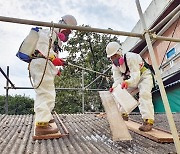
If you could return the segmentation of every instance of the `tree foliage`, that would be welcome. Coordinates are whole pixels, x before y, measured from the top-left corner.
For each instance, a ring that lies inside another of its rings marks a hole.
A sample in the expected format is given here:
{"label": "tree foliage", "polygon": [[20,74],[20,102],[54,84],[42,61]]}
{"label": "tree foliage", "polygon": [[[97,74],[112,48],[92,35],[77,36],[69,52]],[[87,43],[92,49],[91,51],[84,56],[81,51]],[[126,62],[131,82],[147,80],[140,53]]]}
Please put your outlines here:
{"label": "tree foliage", "polygon": [[[22,115],[25,114],[33,114],[34,110],[33,112],[33,106],[34,100],[28,97],[19,95],[14,95],[16,96],[8,96],[8,114]],[[5,114],[5,104],[6,100],[5,102],[6,97],[1,95],[0,96],[0,114]]]}
{"label": "tree foliage", "polygon": [[[67,61],[73,64],[99,72],[103,72],[105,70],[110,66],[110,62],[107,58],[105,50],[107,44],[111,41],[117,41],[118,43],[118,39],[116,36],[112,36],[108,34],[100,34],[92,32],[76,31],[73,38],[68,41],[67,45],[64,46],[64,50],[68,52]],[[56,106],[56,110],[60,113],[76,113],[82,111],[82,91],[80,90],[72,91],[62,90],[57,93],[56,102],[57,102]],[[82,70],[78,68],[69,65],[64,68],[60,77],[61,78],[56,78],[55,83],[56,87],[77,88],[82,88]],[[102,107],[99,96],[97,91],[85,91],[85,111],[101,111]],[[111,85],[111,81],[109,81],[105,78],[101,77],[100,79],[95,82],[88,88],[93,89],[108,89]],[[84,76],[84,82],[85,86],[89,84],[99,76],[98,74],[90,71],[85,71]],[[105,74],[111,74],[111,71],[110,71]]]}

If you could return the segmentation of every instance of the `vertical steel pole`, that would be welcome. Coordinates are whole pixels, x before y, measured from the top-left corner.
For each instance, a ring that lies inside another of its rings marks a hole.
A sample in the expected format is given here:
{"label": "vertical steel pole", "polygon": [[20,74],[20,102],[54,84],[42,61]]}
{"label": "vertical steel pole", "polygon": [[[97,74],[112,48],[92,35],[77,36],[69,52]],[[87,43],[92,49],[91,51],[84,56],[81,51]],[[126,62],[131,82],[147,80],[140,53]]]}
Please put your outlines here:
{"label": "vertical steel pole", "polygon": [[[162,79],[161,78],[160,69],[159,71],[158,66],[154,52],[150,37],[149,33],[145,33],[145,37],[147,44],[148,48],[152,63],[154,69],[156,74],[157,80],[159,87],[161,95],[165,109],[167,117],[172,134],[176,149],[177,153],[180,154],[180,143],[177,130],[175,124],[171,111],[168,100],[165,89],[163,83]],[[147,29],[144,17],[142,11],[139,1],[140,0],[136,0],[136,3],[138,11],[142,25],[145,31]]]}
{"label": "vertical steel pole", "polygon": [[[9,88],[8,90],[9,84],[8,80],[6,80],[6,95],[5,108],[5,113],[8,114],[8,96]],[[7,66],[7,76],[9,79],[9,66]]]}
{"label": "vertical steel pole", "polygon": [[85,91],[84,84],[84,70],[82,70],[82,112],[84,115],[84,89]]}

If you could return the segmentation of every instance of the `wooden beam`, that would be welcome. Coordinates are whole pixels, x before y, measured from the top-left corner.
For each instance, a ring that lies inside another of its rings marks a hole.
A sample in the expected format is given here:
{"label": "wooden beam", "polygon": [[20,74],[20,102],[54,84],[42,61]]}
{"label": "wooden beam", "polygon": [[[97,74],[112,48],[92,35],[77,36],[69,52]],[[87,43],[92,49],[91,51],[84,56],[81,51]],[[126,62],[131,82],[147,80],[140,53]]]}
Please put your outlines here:
{"label": "wooden beam", "polygon": [[113,98],[110,92],[108,91],[99,91],[100,96],[106,113],[108,122],[109,122],[111,131],[112,133],[112,137],[113,141],[131,140],[132,140],[131,136],[124,121],[121,116],[121,113],[118,108],[116,103]]}
{"label": "wooden beam", "polygon": [[120,83],[118,86],[113,89],[112,95],[115,101],[118,105],[119,109],[121,105],[122,107],[128,115],[129,114],[139,105],[139,101],[138,103],[134,98],[126,89],[122,89]]}
{"label": "wooden beam", "polygon": [[[60,133],[60,131],[57,132],[59,133],[52,134],[42,135],[38,135],[40,136],[35,135],[35,128],[34,130],[34,135],[32,136],[33,138],[33,140],[37,140],[48,139],[52,139],[59,138],[63,136],[65,136],[65,135]],[[57,126],[55,122],[54,123],[50,123],[50,124],[53,128],[57,128]]]}
{"label": "wooden beam", "polygon": [[140,131],[139,128],[141,125],[140,123],[130,120],[129,121],[125,121],[126,125],[127,125],[128,129],[136,133],[152,140],[157,142],[164,143],[169,143],[173,142],[173,138],[172,134],[164,130],[157,128],[153,128],[151,131],[147,132]]}
{"label": "wooden beam", "polygon": [[[69,131],[68,130],[62,121],[59,117],[57,113],[55,112],[54,111],[55,115],[56,119],[57,117],[58,122],[62,128],[61,132],[59,129],[58,133],[52,134],[43,135],[37,136],[35,134],[35,130],[34,131],[34,135],[32,136],[34,140],[50,139],[60,138],[66,136],[70,135],[69,134]],[[56,123],[55,122],[53,123],[49,123],[53,128],[57,128],[58,127]],[[35,127],[33,128],[35,129]]]}

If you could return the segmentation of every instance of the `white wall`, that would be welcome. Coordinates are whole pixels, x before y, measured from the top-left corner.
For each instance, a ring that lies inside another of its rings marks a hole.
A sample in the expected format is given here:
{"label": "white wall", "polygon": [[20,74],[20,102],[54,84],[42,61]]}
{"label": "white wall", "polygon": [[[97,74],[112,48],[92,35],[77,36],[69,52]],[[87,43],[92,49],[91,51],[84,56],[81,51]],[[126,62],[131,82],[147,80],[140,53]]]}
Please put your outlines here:
{"label": "white wall", "polygon": [[[166,9],[174,0],[153,0],[149,6],[144,13],[145,21],[148,28],[152,25],[153,25],[153,24],[156,20]],[[139,40],[140,42],[140,39],[138,38],[131,37],[127,37],[125,41],[122,44],[123,53],[124,52],[126,52],[133,48]],[[143,29],[141,25],[140,19],[132,30],[131,32],[138,33],[143,33],[144,30]]]}

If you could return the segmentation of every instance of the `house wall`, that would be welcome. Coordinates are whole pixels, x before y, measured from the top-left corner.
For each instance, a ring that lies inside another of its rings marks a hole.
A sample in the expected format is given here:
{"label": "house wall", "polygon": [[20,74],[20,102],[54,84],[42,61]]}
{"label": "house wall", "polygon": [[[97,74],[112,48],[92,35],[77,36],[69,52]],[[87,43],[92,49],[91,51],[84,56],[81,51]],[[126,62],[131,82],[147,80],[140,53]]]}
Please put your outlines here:
{"label": "house wall", "polygon": [[[153,47],[155,54],[158,65],[160,65],[166,52],[168,51],[172,48],[177,44],[177,42],[173,42],[157,40],[153,45]],[[180,19],[178,19],[168,28],[169,29],[165,31],[162,36],[168,37],[179,38],[180,38]],[[141,56],[143,57],[151,64],[150,56],[148,52],[147,51]],[[177,62],[180,61],[180,60],[178,57],[175,61]],[[166,59],[164,59],[164,64],[166,61]]]}
{"label": "house wall", "polygon": [[[177,42],[161,41],[160,40],[156,41],[153,45],[154,51],[155,49],[158,64],[162,64],[161,63],[166,52],[168,50],[175,46],[177,43]],[[178,19],[162,36],[168,37],[179,38],[180,38],[180,22]],[[177,23],[177,21],[178,22],[178,26]],[[173,34],[174,32],[174,36]],[[177,25],[177,28],[176,26]]]}
{"label": "house wall", "polygon": [[[147,28],[150,28],[163,12],[167,8],[176,0],[152,0],[151,4],[149,6],[144,13],[145,20],[146,22]],[[141,40],[140,38],[128,37],[127,37],[125,41],[122,44],[122,46],[123,52],[127,53],[125,52],[127,52]],[[143,33],[144,30],[142,26],[141,27],[141,22],[140,19],[132,30],[131,32],[138,33]]]}

